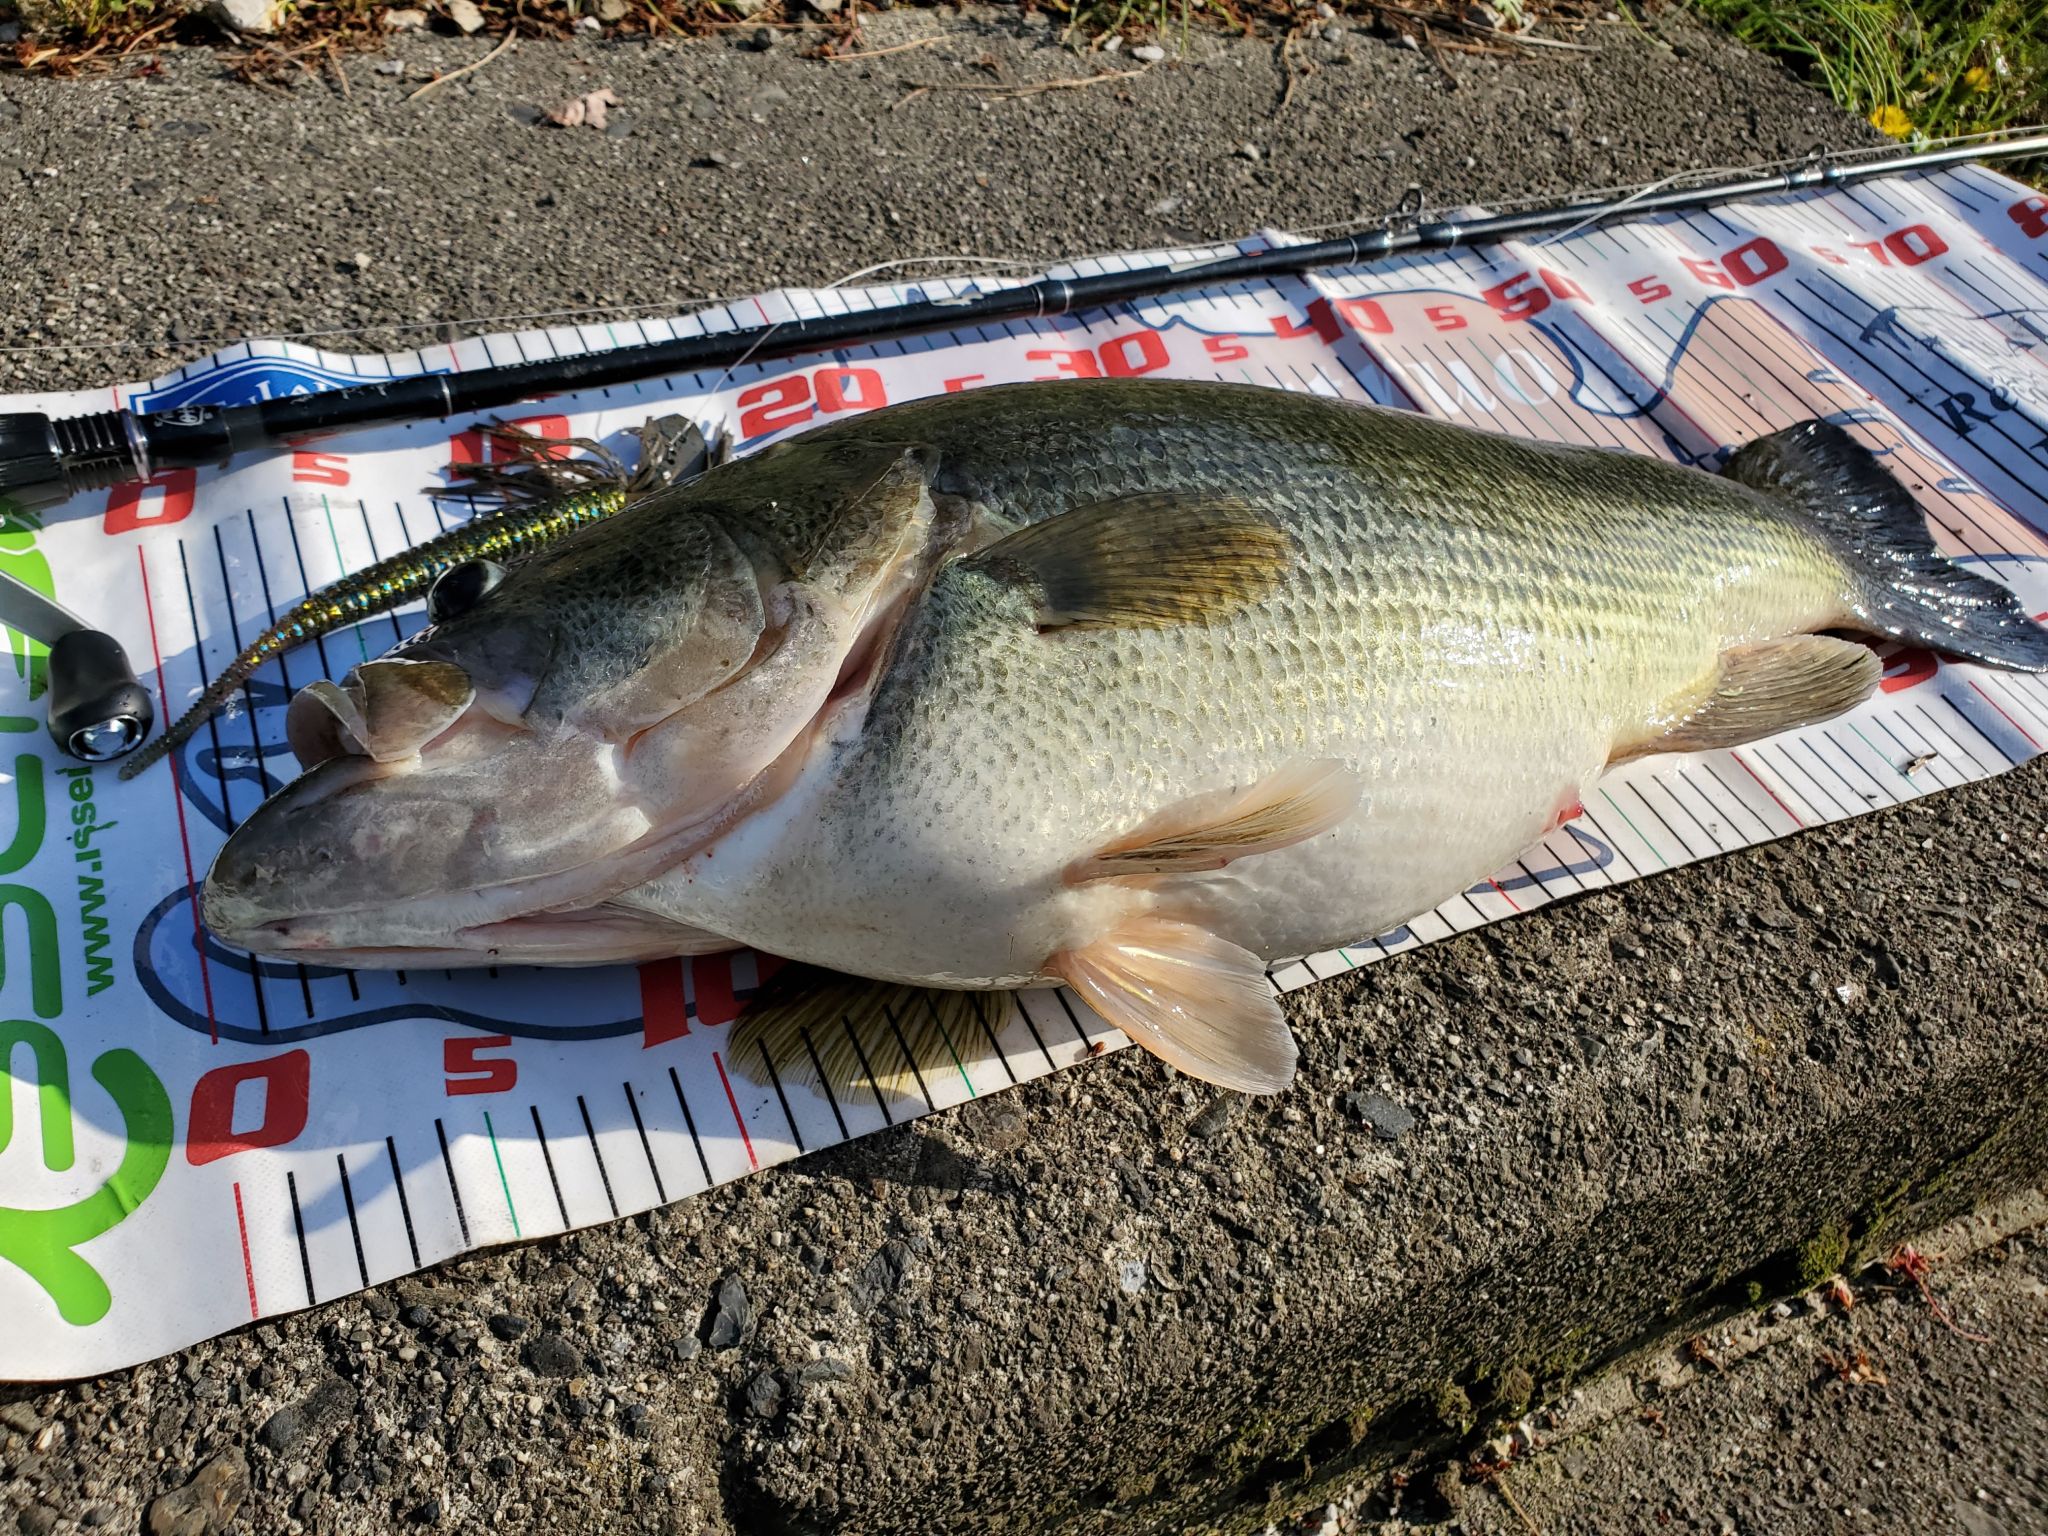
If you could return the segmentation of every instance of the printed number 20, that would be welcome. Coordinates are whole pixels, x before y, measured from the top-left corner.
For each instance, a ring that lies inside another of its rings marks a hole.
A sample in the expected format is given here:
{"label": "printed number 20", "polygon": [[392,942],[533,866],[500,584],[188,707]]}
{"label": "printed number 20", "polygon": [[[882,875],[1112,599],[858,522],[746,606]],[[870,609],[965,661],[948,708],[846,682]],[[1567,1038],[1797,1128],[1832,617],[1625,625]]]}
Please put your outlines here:
{"label": "printed number 20", "polygon": [[873,409],[887,404],[886,388],[878,372],[872,368],[829,367],[811,373],[791,375],[751,387],[739,396],[740,417],[739,437],[748,440],[810,421],[815,415]]}

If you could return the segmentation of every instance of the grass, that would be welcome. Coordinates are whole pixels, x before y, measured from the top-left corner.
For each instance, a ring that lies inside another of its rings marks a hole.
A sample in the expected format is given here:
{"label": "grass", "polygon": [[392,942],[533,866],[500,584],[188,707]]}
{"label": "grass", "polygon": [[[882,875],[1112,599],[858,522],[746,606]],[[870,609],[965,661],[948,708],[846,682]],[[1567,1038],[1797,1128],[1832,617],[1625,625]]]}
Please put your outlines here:
{"label": "grass", "polygon": [[1827,89],[1836,102],[1897,139],[1916,141],[2035,125],[2048,121],[2048,0],[1693,0],[1694,10],[1753,48],[1784,58]]}

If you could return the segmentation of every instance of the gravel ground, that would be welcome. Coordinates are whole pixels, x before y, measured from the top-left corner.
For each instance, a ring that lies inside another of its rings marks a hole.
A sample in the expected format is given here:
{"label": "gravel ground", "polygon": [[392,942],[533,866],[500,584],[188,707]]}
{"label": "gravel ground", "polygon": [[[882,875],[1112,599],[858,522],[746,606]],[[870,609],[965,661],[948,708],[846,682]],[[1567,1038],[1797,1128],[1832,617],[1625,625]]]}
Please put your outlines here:
{"label": "gravel ground", "polygon": [[[1422,1423],[1411,1398],[1498,1395],[1513,1368],[1550,1387],[1751,1277],[1781,1286],[1786,1257],[1835,1218],[1861,1231],[1904,1190],[1903,1221],[2039,1175],[2048,1023],[2040,961],[2048,824],[2040,769],[1539,914],[1295,996],[1303,1081],[1282,1101],[1248,1104],[1173,1081],[1134,1052],[599,1230],[480,1256],[99,1381],[0,1398],[0,1510],[24,1531],[374,1531],[419,1525],[687,1532],[1250,1528],[1374,1468],[1409,1461],[1419,1486],[1463,1423]],[[1607,27],[1598,58],[1429,59],[1348,31],[1294,50],[1317,64],[1289,102],[1275,47],[1198,38],[1192,60],[1111,84],[990,101],[957,85],[1071,79],[1092,67],[1011,18],[894,16],[874,41],[943,40],[866,65],[801,60],[797,44],[525,48],[409,107],[403,92],[484,52],[481,43],[408,39],[401,81],[363,59],[281,95],[231,85],[211,55],[176,56],[147,78],[0,82],[0,345],[0,381],[15,389],[139,375],[212,337],[549,310],[817,280],[903,253],[1071,252],[1328,222],[1391,206],[1412,181],[1437,201],[1480,200],[1798,152],[1862,132],[1763,62],[1671,22],[1662,43]],[[1611,1435],[1517,1481],[1545,1530],[1693,1528],[1740,1507],[1746,1532],[1875,1530],[1807,1498],[1809,1457],[1852,1507],[1875,1465],[1937,1516],[1974,1476],[2008,1532],[2041,1528],[2040,1315],[2018,1304],[1997,1356],[1898,1314],[1915,1343],[1871,1335],[1895,1385],[1852,1397],[1747,1371],[1652,1446]],[[1737,1506],[1705,1490],[1717,1446],[1740,1447],[1798,1507]],[[606,84],[622,99],[623,136],[528,127],[531,110]],[[1853,1012],[1833,999],[1848,978],[1868,986]]]}

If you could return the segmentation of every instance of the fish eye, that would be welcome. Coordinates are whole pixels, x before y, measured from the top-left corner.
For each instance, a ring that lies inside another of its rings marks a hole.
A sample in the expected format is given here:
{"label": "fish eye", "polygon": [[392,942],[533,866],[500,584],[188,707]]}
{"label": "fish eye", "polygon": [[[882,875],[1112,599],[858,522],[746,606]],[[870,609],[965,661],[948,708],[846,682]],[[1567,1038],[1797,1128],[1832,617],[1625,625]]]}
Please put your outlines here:
{"label": "fish eye", "polygon": [[504,568],[495,562],[479,558],[461,562],[442,572],[431,584],[427,598],[427,611],[430,622],[441,623],[458,616],[471,608],[500,583],[506,574]]}

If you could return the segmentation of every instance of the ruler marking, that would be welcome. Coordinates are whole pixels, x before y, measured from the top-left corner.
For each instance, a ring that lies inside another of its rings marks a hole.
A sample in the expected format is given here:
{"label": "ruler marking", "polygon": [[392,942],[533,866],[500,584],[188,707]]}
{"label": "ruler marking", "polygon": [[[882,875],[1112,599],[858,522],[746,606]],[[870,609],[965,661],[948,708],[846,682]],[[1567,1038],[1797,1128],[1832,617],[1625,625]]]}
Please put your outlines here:
{"label": "ruler marking", "polygon": [[[2031,746],[2039,752],[2041,744],[1999,701],[1991,692],[1972,677],[1969,681],[1969,686],[1988,702],[2020,735]],[[2015,701],[2014,708],[2024,708]]]}
{"label": "ruler marking", "polygon": [[[1951,709],[1982,737],[1993,746],[2008,763],[2015,766],[2020,760],[2015,758],[1999,743],[1986,732],[1964,712],[1950,700],[1945,697],[1943,702],[1948,702]],[[1975,688],[1974,681],[1970,685]],[[1980,694],[1982,690],[1977,690]]]}
{"label": "ruler marking", "polygon": [[615,1220],[620,1213],[584,1096],[579,1093],[577,1102],[593,1154],[596,1161],[606,1199]]}
{"label": "ruler marking", "polygon": [[896,1122],[888,1107],[877,1076],[874,1072],[856,1032],[850,1022],[850,1017],[842,1015],[841,1023],[860,1063],[877,1106],[884,1117],[885,1125],[893,1126]]}
{"label": "ruler marking", "polygon": [[349,1223],[359,1275],[363,1287],[367,1288],[370,1284],[355,1203],[344,1155],[337,1152],[336,1159],[345,1209]]}
{"label": "ruler marking", "polygon": [[570,1229],[573,1224],[568,1213],[544,1128],[536,1104],[529,1104],[530,1116],[543,1156],[544,1162],[565,1231]]}
{"label": "ruler marking", "polygon": [[839,1129],[841,1140],[848,1139],[850,1133],[814,1042],[806,1025],[799,1025],[800,1035],[818,1076],[818,1080]]}
{"label": "ruler marking", "polygon": [[502,1158],[490,1112],[485,1110],[483,1116],[509,1218],[512,1223],[515,1237],[523,1236]]}
{"label": "ruler marking", "polygon": [[675,1067],[670,1065],[668,1072],[679,1106],[684,1114],[686,1125],[703,1172],[707,1189],[714,1183],[702,1142],[697,1130],[693,1114],[688,1103]]}
{"label": "ruler marking", "polygon": [[1842,784],[1844,789],[1865,810],[1899,803],[1898,798],[1860,763],[1830,732],[1822,731],[1821,735],[1852,768],[1873,786],[1876,795],[1866,794],[1855,786],[1838,767],[1822,755],[1810,739],[1802,738],[1802,743],[1813,758]]}
{"label": "ruler marking", "polygon": [[651,1144],[637,1102],[637,1097],[630,1081],[624,1081],[622,1086],[648,1166],[656,1188],[659,1203],[666,1205],[668,1199],[661,1173],[651,1148]]}
{"label": "ruler marking", "polygon": [[760,1054],[788,1126],[798,1154],[804,1154],[806,1147],[801,1132],[792,1112],[770,1052],[764,1038],[759,1044]]}
{"label": "ruler marking", "polygon": [[434,1122],[444,1168],[465,1249],[471,1246],[472,1241],[460,1189],[457,1181],[443,1122],[439,1117]]}
{"label": "ruler marking", "polygon": [[386,1135],[385,1143],[397,1193],[405,1232],[414,1269],[420,1268],[422,1262],[403,1174],[393,1136]]}
{"label": "ruler marking", "polygon": [[886,1021],[929,1111],[935,1111],[937,1107],[926,1084],[892,1011],[885,1003],[882,1010]]}
{"label": "ruler marking", "polygon": [[955,1066],[971,1099],[978,1098],[978,1094],[944,1022],[943,1016],[937,1008],[931,989],[923,989],[922,994],[927,1008],[944,1041]]}
{"label": "ruler marking", "polygon": [[232,1188],[241,1254],[251,1318],[260,1317],[257,1292],[240,1183],[236,1180]]}
{"label": "ruler marking", "polygon": [[317,1300],[309,1251],[306,1240],[304,1223],[296,1186],[295,1174],[288,1169],[286,1175],[289,1200],[292,1211],[295,1231],[301,1262],[308,1306],[314,1305]]}
{"label": "ruler marking", "polygon": [[1985,765],[1960,740],[1941,727],[1924,705],[1916,702],[1914,707],[1930,728],[1951,745],[1959,756],[1970,765],[1979,778],[1998,771]]}

